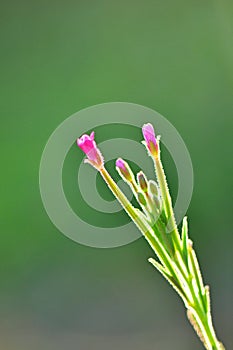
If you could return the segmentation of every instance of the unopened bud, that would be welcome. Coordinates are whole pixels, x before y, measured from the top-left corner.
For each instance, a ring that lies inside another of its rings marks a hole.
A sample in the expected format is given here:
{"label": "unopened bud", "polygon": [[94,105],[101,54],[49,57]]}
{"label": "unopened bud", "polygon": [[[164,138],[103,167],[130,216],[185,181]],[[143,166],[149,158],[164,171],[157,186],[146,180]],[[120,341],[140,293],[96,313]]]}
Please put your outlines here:
{"label": "unopened bud", "polygon": [[156,182],[152,180],[149,180],[149,184],[148,187],[149,185],[149,190],[151,194],[151,195],[156,196],[160,195],[159,194],[159,191],[158,186]]}
{"label": "unopened bud", "polygon": [[130,182],[133,180],[133,175],[131,170],[127,162],[120,158],[118,158],[116,162],[116,167],[120,175],[126,180]]}
{"label": "unopened bud", "polygon": [[159,149],[158,144],[152,124],[148,123],[149,124],[144,124],[142,128],[142,132],[144,137],[145,143],[150,153],[157,158],[158,156]]}
{"label": "unopened bud", "polygon": [[139,203],[144,206],[146,206],[147,203],[145,198],[142,192],[138,192],[137,194],[137,198]]}
{"label": "unopened bud", "polygon": [[139,185],[143,192],[147,192],[148,188],[148,183],[147,179],[145,175],[141,170],[137,175],[137,180]]}

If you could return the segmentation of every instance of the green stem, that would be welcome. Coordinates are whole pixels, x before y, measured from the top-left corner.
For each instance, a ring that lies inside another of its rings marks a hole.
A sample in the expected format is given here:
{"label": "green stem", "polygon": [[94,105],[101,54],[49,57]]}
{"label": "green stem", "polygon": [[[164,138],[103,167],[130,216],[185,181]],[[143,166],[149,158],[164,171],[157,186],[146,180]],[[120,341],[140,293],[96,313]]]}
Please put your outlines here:
{"label": "green stem", "polygon": [[137,225],[142,232],[148,231],[147,230],[147,228],[144,223],[139,216],[136,210],[127,198],[114,181],[109,174],[105,168],[103,167],[100,171],[100,173],[110,189],[114,195],[120,203],[130,217]]}
{"label": "green stem", "polygon": [[[188,261],[184,256],[182,249],[182,244],[176,224],[172,206],[171,199],[168,188],[165,175],[160,158],[154,158],[155,167],[159,185],[160,186],[163,202],[163,207],[165,211],[167,219],[170,224],[170,231],[175,253],[166,250],[165,245],[157,236],[154,231],[155,227],[161,232],[162,227],[156,223],[154,229],[149,224],[145,215],[133,206],[114,181],[104,167],[100,171],[103,178],[112,192],[121,204],[127,213],[140,230],[158,257],[162,264],[159,268],[169,279],[169,275],[166,275],[166,270],[173,277],[176,289],[181,296],[188,310],[189,319],[204,345],[207,350],[224,350],[223,346],[217,339],[212,323],[209,304],[209,297],[207,291],[204,287],[200,270],[196,256],[190,244],[188,250]],[[157,269],[159,265],[155,262]]]}
{"label": "green stem", "polygon": [[[222,344],[218,341],[212,324],[212,321],[210,313],[205,313],[198,303],[194,305],[194,306],[190,307],[195,318],[197,325],[198,323],[199,332],[197,331],[198,334],[204,345],[207,350],[224,350],[224,348]],[[191,322],[194,327],[194,329],[196,329],[195,325]]]}
{"label": "green stem", "polygon": [[[183,271],[182,265],[177,262],[175,263],[183,278],[186,282],[186,286],[184,288],[184,292],[188,300],[188,295],[191,295],[191,300],[189,300],[189,305],[188,310],[190,310],[194,317],[195,322],[190,320],[194,328],[197,332],[200,338],[207,350],[224,350],[223,345],[219,342],[217,338],[213,327],[211,315],[209,307],[203,302],[202,285],[202,279],[200,269],[199,269],[197,274],[187,276],[185,271]],[[194,280],[198,289],[198,293],[195,291],[192,280]],[[189,249],[191,249],[190,255],[195,254],[191,246]],[[187,287],[190,290],[187,294]],[[206,300],[206,303],[209,303],[209,300]]]}
{"label": "green stem", "polygon": [[104,167],[100,169],[100,173],[105,181],[109,188],[123,207],[127,213],[131,218],[140,230],[148,242],[159,258],[162,264],[167,267],[168,270],[175,279],[178,280],[178,278],[171,259],[169,255],[159,240],[155,235],[153,230],[150,225],[146,221],[142,213],[132,206],[132,205],[127,198],[119,188],[107,171]]}
{"label": "green stem", "polygon": [[[179,234],[175,220],[171,199],[164,170],[161,161],[159,154],[158,157],[153,157],[157,177],[163,201],[163,205],[168,221],[168,228],[171,234],[171,235],[175,250],[180,254],[181,262],[174,255],[174,264],[178,270],[182,278],[186,282],[183,286],[183,290],[186,297],[191,296],[190,307],[193,311],[196,322],[198,324],[199,334],[201,339],[207,350],[224,350],[223,345],[217,340],[213,326],[210,311],[206,309],[203,300],[203,283],[199,267],[197,265],[197,260],[192,248],[191,249],[191,264],[193,267],[194,276],[187,275],[189,268],[183,259],[181,240]],[[193,277],[194,279],[199,293],[194,289],[193,282]]]}

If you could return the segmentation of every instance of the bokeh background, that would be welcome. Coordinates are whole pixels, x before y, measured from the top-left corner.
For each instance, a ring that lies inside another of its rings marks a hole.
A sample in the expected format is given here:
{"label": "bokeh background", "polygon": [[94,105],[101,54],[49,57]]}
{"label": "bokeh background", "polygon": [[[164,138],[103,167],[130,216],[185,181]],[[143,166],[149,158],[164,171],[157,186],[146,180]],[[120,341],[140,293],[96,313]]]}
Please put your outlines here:
{"label": "bokeh background", "polygon": [[[149,264],[146,259],[153,254],[143,238],[127,246],[113,249],[96,249],[74,243],[59,232],[50,221],[41,202],[38,180],[39,163],[43,149],[52,131],[70,115],[83,108],[103,102],[123,101],[141,104],[156,110],[168,118],[181,134],[190,152],[194,166],[195,186],[192,201],[188,211],[191,237],[194,241],[206,281],[211,287],[214,322],[219,336],[229,350],[232,346],[233,285],[232,250],[232,163],[233,51],[232,40],[233,2],[229,0],[196,0],[96,1],[72,0],[10,1],[2,0],[0,12],[1,63],[0,67],[1,123],[0,133],[1,153],[1,186],[0,305],[0,347],[5,350],[122,349],[196,350],[203,348],[186,319],[183,305],[172,289]],[[75,153],[68,156],[64,183],[71,197],[76,184],[68,179],[75,163]],[[164,161],[170,182],[175,184],[175,175],[165,154]],[[75,205],[74,196],[70,201]]]}

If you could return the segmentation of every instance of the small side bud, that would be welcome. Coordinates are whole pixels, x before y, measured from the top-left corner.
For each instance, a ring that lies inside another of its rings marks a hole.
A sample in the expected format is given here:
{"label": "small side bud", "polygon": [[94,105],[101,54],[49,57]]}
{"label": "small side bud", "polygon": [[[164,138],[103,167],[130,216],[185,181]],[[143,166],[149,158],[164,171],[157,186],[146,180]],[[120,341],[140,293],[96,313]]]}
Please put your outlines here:
{"label": "small side bud", "polygon": [[159,195],[159,191],[158,186],[156,182],[152,180],[149,180],[149,184],[148,185],[150,194],[154,196],[158,196]]}
{"label": "small side bud", "polygon": [[138,184],[142,190],[143,192],[147,192],[148,188],[148,183],[147,179],[145,175],[141,170],[137,175],[137,180]]}
{"label": "small side bud", "polygon": [[137,197],[138,203],[142,205],[142,206],[146,206],[147,203],[145,198],[142,192],[138,192],[137,195]]}
{"label": "small side bud", "polygon": [[129,182],[132,182],[133,180],[133,174],[127,162],[120,158],[118,158],[116,162],[116,168],[121,177],[125,180]]}

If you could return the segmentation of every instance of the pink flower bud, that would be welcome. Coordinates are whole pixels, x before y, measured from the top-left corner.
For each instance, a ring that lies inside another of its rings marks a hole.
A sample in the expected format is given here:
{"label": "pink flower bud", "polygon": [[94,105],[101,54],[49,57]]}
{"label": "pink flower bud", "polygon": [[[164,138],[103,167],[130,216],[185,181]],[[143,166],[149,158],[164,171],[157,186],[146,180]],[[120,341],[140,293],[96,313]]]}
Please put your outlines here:
{"label": "pink flower bud", "polygon": [[133,175],[128,165],[128,163],[123,160],[124,159],[118,158],[116,162],[116,166],[118,171],[126,180],[131,181],[132,181],[133,177]]}
{"label": "pink flower bud", "polygon": [[124,160],[120,158],[118,158],[116,162],[116,166],[122,170],[122,171],[126,171],[126,168]]}
{"label": "pink flower bud", "polygon": [[157,142],[153,126],[151,125],[153,124],[147,123],[149,124],[144,124],[142,128],[142,132],[145,140],[146,145],[150,153],[154,156],[158,156],[158,142]]}
{"label": "pink flower bud", "polygon": [[86,134],[82,135],[80,139],[79,137],[77,140],[77,144],[80,149],[85,153],[88,159],[87,159],[84,161],[89,163],[99,170],[100,169],[103,167],[104,161],[101,153],[99,149],[97,148],[96,143],[94,139],[94,132],[95,131],[91,132],[90,136]]}

